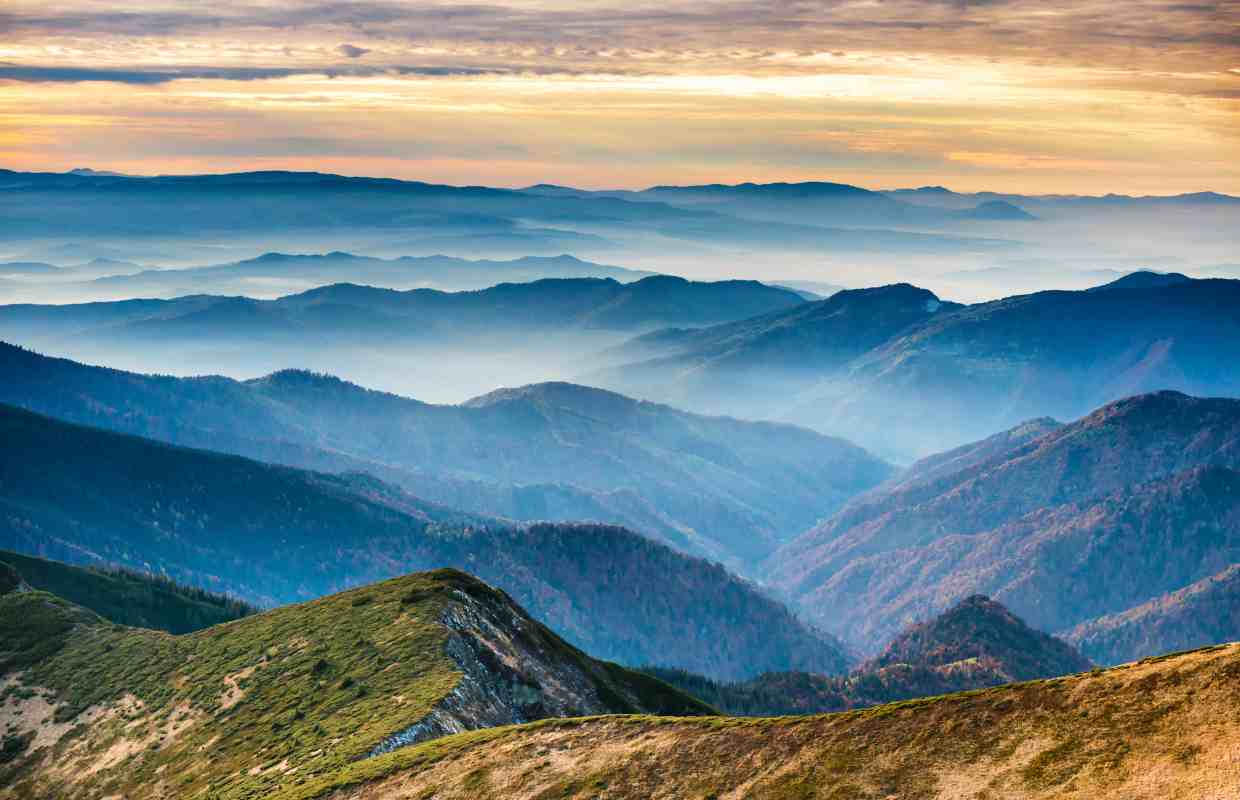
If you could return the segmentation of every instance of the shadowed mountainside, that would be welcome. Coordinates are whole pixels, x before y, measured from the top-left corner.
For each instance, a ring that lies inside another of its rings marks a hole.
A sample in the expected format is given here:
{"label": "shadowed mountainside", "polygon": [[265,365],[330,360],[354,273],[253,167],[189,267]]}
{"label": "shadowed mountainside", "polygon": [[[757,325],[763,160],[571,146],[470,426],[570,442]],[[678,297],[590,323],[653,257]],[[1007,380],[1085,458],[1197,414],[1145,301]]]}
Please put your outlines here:
{"label": "shadowed mountainside", "polygon": [[115,624],[161,630],[176,634],[190,632],[257,613],[257,608],[234,598],[179,584],[165,577],[130,570],[86,568],[0,549],[0,564],[12,569],[29,588],[50,593],[86,608]]}
{"label": "shadowed mountainside", "polygon": [[802,624],[787,609],[718,565],[691,558],[622,528],[589,524],[524,526],[472,516],[426,503],[366,476],[312,473],[75,425],[0,406],[0,547],[78,562],[99,562],[161,572],[184,582],[270,605],[307,599],[409,571],[451,566],[468,570],[510,593],[538,619],[562,632],[570,641],[606,658],[635,664],[670,659],[673,665],[721,677],[739,678],[778,668],[842,672],[848,660],[836,641]]}
{"label": "shadowed mountainside", "polygon": [[1032,629],[997,603],[982,596],[972,596],[932,620],[907,628],[878,655],[846,676],[826,676],[800,672],[768,673],[743,682],[720,682],[681,670],[652,668],[644,670],[731,715],[766,716],[834,712],[1021,681],[1062,676],[1087,670],[1093,665],[1065,642]]}
{"label": "shadowed mountainside", "polygon": [[1169,652],[1190,649],[1240,637],[1240,564],[1234,564],[1221,572],[1127,610],[1082,623],[1065,634],[1065,638],[1102,663],[1122,663],[1152,652]]}

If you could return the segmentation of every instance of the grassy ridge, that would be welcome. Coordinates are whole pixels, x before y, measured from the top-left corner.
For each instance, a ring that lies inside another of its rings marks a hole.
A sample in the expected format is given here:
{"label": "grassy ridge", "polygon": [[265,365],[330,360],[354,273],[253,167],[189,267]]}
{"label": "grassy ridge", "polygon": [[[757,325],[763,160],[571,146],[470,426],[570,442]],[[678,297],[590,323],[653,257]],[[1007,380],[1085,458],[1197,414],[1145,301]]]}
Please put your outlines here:
{"label": "grassy ridge", "polygon": [[1225,645],[1070,677],[1036,681],[817,717],[683,719],[628,717],[556,720],[453,737],[345,769],[333,783],[311,784],[278,796],[279,800],[395,800],[399,798],[542,800],[553,798],[756,798],[760,800],[865,800],[885,798],[1077,798],[1093,800],[1153,800],[1231,796],[1236,787],[1235,742],[1240,740],[1240,645]]}
{"label": "grassy ridge", "polygon": [[[199,796],[232,800],[266,797],[283,785],[333,770],[364,754],[376,742],[421,718],[455,686],[460,674],[444,652],[446,630],[434,622],[445,599],[444,585],[433,576],[412,576],[297,606],[279,609],[184,636],[117,626],[47,593],[32,592],[0,597],[0,626],[7,642],[14,631],[26,631],[42,645],[34,652],[21,641],[2,663],[10,675],[24,668],[19,686],[54,697],[56,722],[74,725],[54,746],[33,756],[0,792],[0,797],[125,795],[149,797],[158,786],[179,797]],[[69,766],[100,770],[88,790],[73,783]],[[294,778],[281,766],[295,762],[299,768]],[[115,758],[131,746],[133,758]]]}
{"label": "grassy ridge", "polygon": [[252,800],[326,781],[416,724],[432,724],[426,735],[548,716],[602,712],[690,714],[714,713],[709,707],[658,680],[591,658],[536,622],[505,594],[458,570],[439,570],[393,579],[299,605],[283,607],[183,635],[117,625],[88,610],[43,591],[13,592],[0,597],[0,799],[124,797],[128,798],[193,797],[209,800]]}

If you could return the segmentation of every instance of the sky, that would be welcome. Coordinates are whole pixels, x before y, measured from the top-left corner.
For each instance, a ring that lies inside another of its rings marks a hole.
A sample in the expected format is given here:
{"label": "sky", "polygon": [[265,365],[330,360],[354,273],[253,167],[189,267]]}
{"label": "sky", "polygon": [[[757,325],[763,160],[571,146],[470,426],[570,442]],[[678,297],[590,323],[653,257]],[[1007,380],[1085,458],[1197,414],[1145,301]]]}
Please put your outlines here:
{"label": "sky", "polygon": [[942,184],[960,191],[1163,194],[1208,190],[1240,194],[1240,2],[1000,0],[739,0],[715,1],[505,0],[479,3],[279,0],[190,2],[122,0],[0,0],[0,167],[24,170],[108,169],[142,174],[302,169],[504,187],[546,182],[594,188],[711,182],[833,180],[879,188]]}

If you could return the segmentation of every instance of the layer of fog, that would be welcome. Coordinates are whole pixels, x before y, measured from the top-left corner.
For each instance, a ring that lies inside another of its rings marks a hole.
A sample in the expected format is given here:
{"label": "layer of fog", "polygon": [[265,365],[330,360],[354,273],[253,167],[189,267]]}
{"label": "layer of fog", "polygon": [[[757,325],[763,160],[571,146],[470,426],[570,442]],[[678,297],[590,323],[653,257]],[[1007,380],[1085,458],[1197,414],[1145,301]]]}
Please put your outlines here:
{"label": "layer of fog", "polygon": [[[1197,277],[1240,277],[1240,222],[1236,204],[1124,208],[1038,207],[1039,220],[1022,222],[964,222],[932,234],[962,237],[959,245],[864,247],[865,232],[839,247],[772,241],[715,241],[631,225],[565,222],[554,229],[527,225],[528,236],[493,240],[468,229],[446,238],[426,229],[323,231],[273,231],[236,236],[90,237],[0,240],[0,262],[45,262],[65,269],[53,274],[17,274],[0,265],[0,302],[83,302],[132,296],[111,288],[98,278],[155,269],[227,264],[270,252],[321,253],[336,251],[387,258],[439,254],[469,258],[516,259],[524,256],[569,254],[585,260],[700,279],[751,278],[769,282],[802,281],[853,288],[906,281],[932,290],[944,299],[972,302],[1049,289],[1079,289],[1104,283],[1138,269],[1181,272]],[[287,275],[227,286],[223,292],[265,298],[298,292],[317,284]],[[395,288],[437,285],[412,277]],[[170,296],[154,289],[139,296]]]}

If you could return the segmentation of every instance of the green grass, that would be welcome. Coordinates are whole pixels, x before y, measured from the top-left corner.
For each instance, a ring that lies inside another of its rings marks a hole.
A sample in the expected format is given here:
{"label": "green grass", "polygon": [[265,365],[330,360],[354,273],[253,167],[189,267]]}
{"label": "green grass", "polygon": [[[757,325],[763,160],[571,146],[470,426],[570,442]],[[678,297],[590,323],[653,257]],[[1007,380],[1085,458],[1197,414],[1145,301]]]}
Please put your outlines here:
{"label": "green grass", "polygon": [[[123,738],[142,743],[142,754],[102,774],[91,788],[36,786],[30,776],[20,776],[0,797],[122,795],[139,798],[165,775],[177,776],[177,796],[233,800],[262,799],[298,783],[311,782],[353,763],[384,738],[416,722],[453,689],[461,676],[443,650],[447,631],[436,622],[454,578],[439,572],[392,580],[300,606],[287,607],[182,636],[113,625],[80,608],[40,591],[0,597],[0,641],[4,641],[3,672],[21,672],[24,685],[50,690],[59,704],[57,717],[68,721],[90,706],[112,704],[129,694],[142,704],[137,722],[115,717],[93,728],[87,744],[98,753]],[[286,760],[299,766],[292,778],[272,769],[249,775],[255,763],[273,768]],[[200,721],[176,735],[167,735],[168,724],[185,715]],[[229,706],[227,677],[239,675],[236,684],[246,701]],[[72,736],[46,757],[61,759],[76,742]],[[151,731],[164,728],[163,740]]]}

